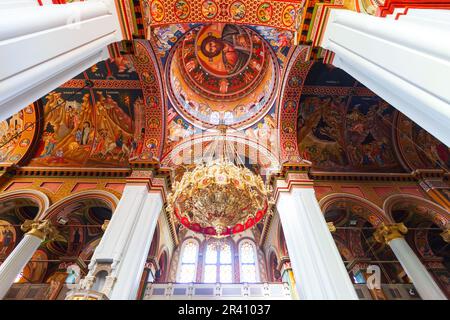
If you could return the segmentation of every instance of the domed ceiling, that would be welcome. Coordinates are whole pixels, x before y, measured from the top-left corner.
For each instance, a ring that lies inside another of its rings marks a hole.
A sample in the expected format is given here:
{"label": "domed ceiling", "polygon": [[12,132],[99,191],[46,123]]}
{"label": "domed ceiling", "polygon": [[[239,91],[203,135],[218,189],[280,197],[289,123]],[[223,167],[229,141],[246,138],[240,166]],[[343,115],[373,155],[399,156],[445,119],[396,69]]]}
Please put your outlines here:
{"label": "domed ceiling", "polygon": [[390,171],[399,172],[404,171],[398,160],[394,145],[392,122],[397,111],[391,106],[342,70],[320,63],[315,63],[311,69],[305,82],[301,96],[297,127],[298,143],[302,157],[312,161],[315,168],[319,170],[332,171]]}
{"label": "domed ceiling", "polygon": [[172,50],[166,64],[166,78],[170,101],[181,116],[195,126],[204,129],[209,129],[221,124],[225,124],[235,129],[242,129],[250,126],[262,118],[268,111],[273,103],[278,82],[278,63],[276,55],[271,48],[257,32],[242,26],[227,24],[212,24],[194,28],[187,32]]}

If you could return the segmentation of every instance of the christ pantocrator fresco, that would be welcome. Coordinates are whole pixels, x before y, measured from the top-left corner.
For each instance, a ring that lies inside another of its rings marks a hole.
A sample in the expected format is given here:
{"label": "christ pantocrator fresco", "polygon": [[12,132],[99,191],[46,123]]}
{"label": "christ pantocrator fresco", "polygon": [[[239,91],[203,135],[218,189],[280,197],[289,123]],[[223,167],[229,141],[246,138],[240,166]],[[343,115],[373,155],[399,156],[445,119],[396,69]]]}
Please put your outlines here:
{"label": "christ pantocrator fresco", "polygon": [[166,77],[169,81],[170,99],[175,108],[190,122],[196,126],[207,128],[223,123],[238,128],[247,127],[257,122],[271,106],[275,97],[274,93],[278,79],[278,60],[275,54],[265,40],[253,30],[240,26],[225,24],[214,24],[195,28],[185,34],[169,57],[166,67]]}

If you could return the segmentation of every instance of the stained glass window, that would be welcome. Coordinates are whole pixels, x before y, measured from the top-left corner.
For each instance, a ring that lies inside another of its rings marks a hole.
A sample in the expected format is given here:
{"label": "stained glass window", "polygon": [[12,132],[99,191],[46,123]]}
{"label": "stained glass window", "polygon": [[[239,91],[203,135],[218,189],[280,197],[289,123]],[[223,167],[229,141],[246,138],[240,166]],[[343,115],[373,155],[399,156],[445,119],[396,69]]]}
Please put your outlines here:
{"label": "stained glass window", "polygon": [[241,267],[240,270],[240,278],[241,282],[253,283],[257,282],[256,257],[255,246],[250,240],[241,242],[239,250],[240,250],[239,254]]}
{"label": "stained glass window", "polygon": [[215,283],[216,281],[217,270],[217,266],[215,264],[213,265],[205,265],[204,278],[204,282],[207,283]]}
{"label": "stained glass window", "polygon": [[217,242],[211,242],[207,244],[205,256],[204,279],[204,283],[213,283],[217,282],[226,283],[233,283],[232,256],[232,252],[230,243],[224,243],[219,241]]}
{"label": "stained glass window", "polygon": [[198,243],[194,240],[187,240],[184,244],[182,251],[181,262],[179,273],[179,277],[178,282],[185,283],[194,282],[196,277],[196,264],[198,257]]}

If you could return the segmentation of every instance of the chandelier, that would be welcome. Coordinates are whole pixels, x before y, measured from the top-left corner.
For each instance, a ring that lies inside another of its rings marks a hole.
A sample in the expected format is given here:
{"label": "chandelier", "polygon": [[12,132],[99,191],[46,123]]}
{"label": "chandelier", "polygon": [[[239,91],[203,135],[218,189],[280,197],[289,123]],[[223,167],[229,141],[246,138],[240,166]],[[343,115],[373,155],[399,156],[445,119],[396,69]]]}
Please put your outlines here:
{"label": "chandelier", "polygon": [[259,175],[255,174],[243,165],[238,165],[229,160],[226,155],[219,158],[196,166],[194,170],[185,172],[180,181],[174,184],[173,191],[168,197],[168,209],[178,220],[184,226],[192,231],[202,233],[208,236],[219,238],[239,233],[254,226],[264,217],[269,208],[268,196],[270,192]]}

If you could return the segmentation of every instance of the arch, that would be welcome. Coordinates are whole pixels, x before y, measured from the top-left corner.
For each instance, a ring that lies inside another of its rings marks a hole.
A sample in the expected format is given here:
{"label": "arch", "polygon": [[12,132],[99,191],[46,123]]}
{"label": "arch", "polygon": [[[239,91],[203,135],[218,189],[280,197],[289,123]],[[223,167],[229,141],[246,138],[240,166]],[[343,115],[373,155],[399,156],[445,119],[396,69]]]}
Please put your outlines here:
{"label": "arch", "polygon": [[48,209],[50,205],[50,201],[46,194],[40,191],[28,189],[24,189],[21,190],[8,191],[0,194],[0,202],[3,206],[6,201],[18,199],[29,199],[38,206],[39,210],[36,216],[36,219],[45,213]]}
{"label": "arch", "polygon": [[[216,273],[214,280],[214,282],[219,282],[224,283],[228,281],[224,281],[221,277],[221,271],[223,267],[231,267],[231,279],[227,283],[232,283],[238,280],[237,277],[237,270],[240,270],[239,266],[235,264],[238,261],[234,259],[238,253],[234,240],[230,237],[226,237],[221,240],[212,237],[204,240],[201,248],[202,258],[199,259],[202,268],[200,272],[200,276],[201,282],[206,283],[211,281],[211,279],[207,280],[209,266],[214,268]],[[228,262],[223,260],[222,258],[226,251],[223,248],[228,247],[230,251],[230,261]],[[211,261],[208,261],[208,257],[213,257],[208,255],[208,251],[216,255],[215,262]],[[216,244],[221,244],[218,246],[214,245]]]}
{"label": "arch", "polygon": [[137,39],[135,42],[135,55],[131,58],[137,73],[138,73],[144,99],[144,106],[143,115],[141,123],[136,126],[137,131],[144,129],[143,138],[147,141],[143,145],[142,152],[135,157],[146,161],[153,158],[160,159],[162,155],[166,132],[167,104],[167,99],[164,94],[166,88],[162,79],[162,72],[163,68],[162,63],[155,50],[156,46],[152,39],[148,41]]}
{"label": "arch", "polygon": [[91,290],[99,292],[101,292],[106,282],[106,278],[109,274],[108,271],[104,270],[99,270],[95,275],[95,277],[93,285]]}
{"label": "arch", "polygon": [[168,277],[169,271],[170,261],[168,251],[168,249],[165,245],[158,256],[158,264],[160,272],[160,275],[159,282],[165,282]]}
{"label": "arch", "polygon": [[319,205],[324,215],[325,215],[330,206],[339,201],[347,201],[355,203],[368,210],[370,214],[368,215],[364,215],[363,212],[356,212],[356,214],[367,220],[369,222],[375,227],[379,226],[381,223],[385,223],[389,224],[395,222],[391,218],[386,215],[382,209],[375,204],[366,199],[355,195],[342,193],[334,193],[326,196],[319,201]]}
{"label": "arch", "polygon": [[103,202],[109,206],[113,213],[118,204],[119,200],[115,195],[106,191],[100,190],[90,190],[88,191],[82,191],[69,196],[58,201],[49,207],[48,210],[41,215],[40,218],[45,219],[50,219],[60,212],[68,207],[68,206],[73,205],[77,202],[85,200],[99,200]]}
{"label": "arch", "polygon": [[[247,264],[249,265],[253,264],[255,269],[255,281],[260,283],[261,279],[261,269],[259,256],[258,251],[258,247],[254,239],[250,237],[243,237],[236,242],[235,251],[234,257],[238,257],[239,266],[238,267],[240,279],[239,278],[240,282],[244,282],[242,281],[243,273],[243,266]],[[250,243],[250,244],[253,250],[254,259],[253,263],[246,263],[243,259],[241,250],[242,246],[245,242]]]}
{"label": "arch", "polygon": [[383,209],[387,216],[394,221],[392,214],[395,206],[399,204],[407,205],[413,204],[421,206],[428,210],[422,211],[415,211],[425,217],[427,217],[437,225],[444,230],[449,227],[450,223],[450,213],[446,209],[431,201],[417,196],[406,194],[398,194],[389,196],[383,203]]}
{"label": "arch", "polygon": [[93,254],[96,248],[99,244],[102,238],[102,236],[91,241],[85,245],[82,251],[79,255],[79,258],[83,260],[87,260],[92,257]]}
{"label": "arch", "polygon": [[279,98],[277,102],[278,108],[277,112],[279,127],[279,138],[278,136],[281,162],[288,161],[292,162],[301,160],[298,148],[297,133],[297,122],[300,98],[302,93],[304,83],[311,67],[312,63],[305,63],[309,50],[307,47],[297,47],[289,59],[289,63],[286,67],[285,75],[281,82]]}
{"label": "arch", "polygon": [[[266,262],[268,273],[268,277],[270,277],[270,280],[275,282],[280,280],[281,280],[281,273],[280,274],[280,279],[278,280],[276,278],[274,274],[274,267],[277,271],[280,263],[280,258],[278,254],[276,249],[272,246],[270,246],[267,253],[266,258]],[[277,262],[276,266],[273,266],[273,262],[273,258],[275,258]]]}
{"label": "arch", "polygon": [[[259,163],[268,171],[278,170],[280,166],[278,155],[278,152],[275,153],[269,149],[267,144],[265,145],[258,142],[243,135],[230,133],[226,135],[226,142],[233,143],[236,145],[236,152],[241,156],[246,156],[255,164]],[[165,154],[162,160],[162,164],[167,165],[177,165],[177,159],[181,158],[185,155],[190,155],[190,151],[199,152],[199,157],[193,160],[197,161],[204,158],[204,153],[207,148],[205,145],[210,142],[221,140],[223,138],[218,134],[206,134],[198,134],[184,140],[173,148],[169,153]]]}
{"label": "arch", "polygon": [[199,255],[201,251],[201,241],[198,239],[194,237],[188,237],[183,240],[183,241],[180,246],[178,264],[176,270],[176,282],[186,282],[181,280],[182,267],[184,263],[183,261],[183,257],[185,249],[187,243],[191,241],[195,243],[196,247],[196,257],[193,263],[192,264],[194,265],[193,272],[193,281],[191,282],[196,282],[199,272],[198,268],[199,264]]}

